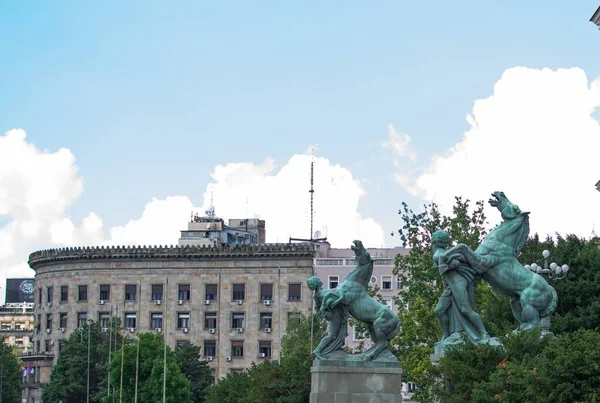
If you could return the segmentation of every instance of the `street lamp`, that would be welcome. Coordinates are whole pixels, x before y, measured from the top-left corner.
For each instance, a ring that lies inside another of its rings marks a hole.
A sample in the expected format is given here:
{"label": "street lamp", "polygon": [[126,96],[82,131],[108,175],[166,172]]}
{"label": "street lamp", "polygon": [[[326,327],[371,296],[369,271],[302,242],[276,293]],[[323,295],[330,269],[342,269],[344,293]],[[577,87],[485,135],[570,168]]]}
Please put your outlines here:
{"label": "street lamp", "polygon": [[[548,264],[548,259],[551,253],[547,250],[545,250],[541,253],[544,259],[544,263],[543,267],[534,262],[534,263],[525,265],[524,267],[529,270],[540,275],[547,283],[551,280],[561,280],[565,278],[570,269],[568,265],[564,264],[562,266],[554,262]],[[550,331],[551,323],[550,315],[549,315],[541,319],[542,337],[549,334],[552,335],[554,334]]]}

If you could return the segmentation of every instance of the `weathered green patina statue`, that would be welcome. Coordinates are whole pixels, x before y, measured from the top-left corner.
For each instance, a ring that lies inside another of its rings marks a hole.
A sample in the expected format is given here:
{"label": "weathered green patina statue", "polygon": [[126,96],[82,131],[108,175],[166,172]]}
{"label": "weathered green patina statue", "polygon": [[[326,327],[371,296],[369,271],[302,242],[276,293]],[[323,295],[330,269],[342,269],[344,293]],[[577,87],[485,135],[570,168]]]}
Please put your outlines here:
{"label": "weathered green patina statue", "polygon": [[[371,360],[383,358],[383,356],[395,358],[388,349],[388,341],[400,331],[400,321],[387,306],[371,298],[367,292],[367,288],[373,272],[373,262],[369,254],[360,241],[354,241],[352,248],[356,256],[357,265],[346,276],[343,282],[335,289],[321,290],[322,281],[315,277],[308,278],[308,286],[315,291],[314,297],[316,306],[320,313],[329,320],[328,334],[319,344],[314,352],[318,359],[326,359],[334,356],[335,359],[352,361],[359,360]],[[347,334],[347,323],[348,313],[360,321],[366,323],[373,344],[371,348],[361,354],[349,355],[342,352],[343,341]]]}
{"label": "weathered green patina statue", "polygon": [[[558,298],[554,289],[540,276],[524,268],[517,258],[529,234],[529,213],[521,211],[519,207],[508,200],[503,192],[494,192],[488,203],[501,212],[503,222],[489,233],[475,251],[463,244],[459,244],[446,250],[447,240],[444,235],[437,231],[433,238],[434,262],[448,286],[441,298],[436,311],[444,333],[443,338],[436,346],[436,353],[442,352],[445,345],[451,343],[444,341],[463,330],[473,342],[487,342],[487,334],[478,316],[473,315],[465,305],[465,300],[472,306],[472,301],[469,297],[470,291],[468,287],[463,287],[465,283],[471,284],[480,277],[501,293],[509,296],[512,311],[520,325],[518,331],[541,328],[541,318],[550,315],[556,309]],[[449,275],[453,270],[466,279],[451,279],[457,275]],[[457,317],[457,310],[462,314],[463,318]],[[452,310],[451,305],[456,304],[457,309]],[[452,300],[447,296],[453,294]]]}

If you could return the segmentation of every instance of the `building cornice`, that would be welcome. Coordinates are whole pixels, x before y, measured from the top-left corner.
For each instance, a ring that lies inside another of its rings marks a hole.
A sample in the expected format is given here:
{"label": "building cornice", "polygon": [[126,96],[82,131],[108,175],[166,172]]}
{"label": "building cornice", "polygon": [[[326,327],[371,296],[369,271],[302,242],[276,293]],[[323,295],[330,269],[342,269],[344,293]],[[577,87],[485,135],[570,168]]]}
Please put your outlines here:
{"label": "building cornice", "polygon": [[154,260],[171,259],[189,260],[222,259],[242,259],[292,257],[314,258],[315,254],[315,247],[311,244],[278,244],[264,244],[235,247],[191,246],[108,246],[76,247],[49,249],[37,251],[30,254],[28,264],[33,269],[43,265],[57,263],[96,260],[143,260],[150,259]]}

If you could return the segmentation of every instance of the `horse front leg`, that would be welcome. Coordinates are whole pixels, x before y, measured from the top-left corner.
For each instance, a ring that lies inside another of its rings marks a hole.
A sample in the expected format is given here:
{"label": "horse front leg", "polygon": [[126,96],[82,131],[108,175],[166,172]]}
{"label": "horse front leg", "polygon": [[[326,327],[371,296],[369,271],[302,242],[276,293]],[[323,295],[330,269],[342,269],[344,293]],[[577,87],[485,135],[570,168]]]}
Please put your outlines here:
{"label": "horse front leg", "polygon": [[459,244],[452,247],[446,251],[441,255],[441,262],[448,264],[456,255],[462,256],[469,266],[473,267],[482,268],[486,270],[490,268],[496,264],[492,258],[487,256],[481,256],[474,252],[471,248],[464,244]]}

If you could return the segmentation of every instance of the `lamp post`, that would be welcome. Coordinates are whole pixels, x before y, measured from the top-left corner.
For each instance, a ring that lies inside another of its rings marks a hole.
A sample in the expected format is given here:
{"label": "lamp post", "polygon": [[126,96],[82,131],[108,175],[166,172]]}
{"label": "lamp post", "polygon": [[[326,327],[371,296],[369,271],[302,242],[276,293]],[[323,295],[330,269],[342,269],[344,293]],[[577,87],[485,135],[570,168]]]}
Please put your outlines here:
{"label": "lamp post", "polygon": [[[524,267],[529,270],[540,275],[548,283],[552,280],[561,280],[565,278],[570,268],[567,264],[560,265],[554,262],[548,264],[548,259],[551,253],[547,250],[543,250],[542,254],[544,261],[543,267],[534,262],[534,263],[525,265]],[[551,323],[550,315],[549,315],[541,319],[542,336],[552,335],[554,334],[550,331]]]}

